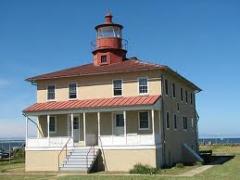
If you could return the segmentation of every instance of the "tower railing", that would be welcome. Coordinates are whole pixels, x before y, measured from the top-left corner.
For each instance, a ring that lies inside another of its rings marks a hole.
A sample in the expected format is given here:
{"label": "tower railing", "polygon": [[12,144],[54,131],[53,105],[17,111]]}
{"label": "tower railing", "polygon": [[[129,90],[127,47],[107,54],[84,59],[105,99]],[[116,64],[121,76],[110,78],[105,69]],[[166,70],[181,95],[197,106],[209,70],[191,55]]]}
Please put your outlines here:
{"label": "tower railing", "polygon": [[[114,48],[110,45],[105,45],[107,44],[102,45],[99,43],[98,42],[100,41],[93,40],[95,41],[91,41],[91,50],[94,51],[99,49],[112,48]],[[128,48],[128,41],[124,39],[119,40],[122,42],[120,42],[121,44],[121,48],[119,49],[127,50]]]}

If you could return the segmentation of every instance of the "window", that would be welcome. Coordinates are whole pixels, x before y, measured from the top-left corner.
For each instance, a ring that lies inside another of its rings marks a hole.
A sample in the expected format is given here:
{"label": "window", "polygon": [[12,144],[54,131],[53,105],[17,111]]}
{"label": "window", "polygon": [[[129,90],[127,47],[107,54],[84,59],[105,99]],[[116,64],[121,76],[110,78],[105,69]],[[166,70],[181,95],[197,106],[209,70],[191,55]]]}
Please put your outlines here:
{"label": "window", "polygon": [[123,114],[116,114],[116,127],[124,127],[124,119]]}
{"label": "window", "polygon": [[192,128],[194,128],[194,118],[191,119]]}
{"label": "window", "polygon": [[187,130],[186,129],[188,128],[187,117],[183,117],[183,129]]}
{"label": "window", "polygon": [[168,130],[170,127],[169,116],[169,112],[167,112],[166,122],[166,126]]}
{"label": "window", "polygon": [[173,83],[172,86],[172,93],[173,97],[176,97],[175,88],[175,83]]}
{"label": "window", "polygon": [[169,80],[165,79],[165,92],[167,96],[168,94],[168,81]]}
{"label": "window", "polygon": [[181,104],[177,103],[177,110],[179,113],[180,109],[180,105]]}
{"label": "window", "polygon": [[183,101],[183,88],[181,88],[181,101]]}
{"label": "window", "polygon": [[191,93],[190,96],[190,103],[193,104],[193,93]]}
{"label": "window", "polygon": [[185,100],[187,104],[188,102],[188,91],[186,89],[185,94]]}
{"label": "window", "polygon": [[56,132],[56,120],[55,116],[50,116],[49,125],[49,132]]}
{"label": "window", "polygon": [[72,99],[77,98],[77,84],[76,83],[72,83],[70,84],[69,85],[69,98]]}
{"label": "window", "polygon": [[122,94],[122,80],[113,80],[113,92],[114,96],[121,96]]}
{"label": "window", "polygon": [[79,118],[78,117],[74,117],[73,122],[73,129],[79,129]]}
{"label": "window", "polygon": [[50,100],[54,100],[55,98],[55,86],[53,85],[49,85],[47,91],[47,99]]}
{"label": "window", "polygon": [[139,112],[139,129],[149,129],[149,116],[147,111],[145,112]]}
{"label": "window", "polygon": [[147,78],[139,78],[139,94],[147,94],[148,92],[148,82]]}
{"label": "window", "polygon": [[174,129],[177,129],[177,117],[175,113],[174,116]]}
{"label": "window", "polygon": [[101,63],[107,63],[107,56],[106,55],[102,55],[101,58]]}

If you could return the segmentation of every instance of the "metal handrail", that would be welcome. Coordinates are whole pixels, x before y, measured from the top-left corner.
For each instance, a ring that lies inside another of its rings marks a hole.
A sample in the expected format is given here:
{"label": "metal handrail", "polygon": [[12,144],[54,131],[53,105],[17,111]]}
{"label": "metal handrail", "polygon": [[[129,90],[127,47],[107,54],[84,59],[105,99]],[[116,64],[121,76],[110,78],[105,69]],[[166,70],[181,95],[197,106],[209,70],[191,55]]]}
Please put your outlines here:
{"label": "metal handrail", "polygon": [[65,158],[64,156],[65,159],[67,157],[68,149],[68,145],[69,141],[73,138],[69,137],[67,141],[64,145],[60,151],[58,155],[58,167],[59,169],[60,161],[60,156],[65,148],[66,148]]}
{"label": "metal handrail", "polygon": [[100,143],[100,147],[103,155],[104,164],[107,171],[108,170],[106,162],[105,154],[103,149],[101,137],[99,135],[98,138]]}
{"label": "metal handrail", "polygon": [[89,154],[93,148],[94,154],[95,156],[95,146],[94,145],[90,147],[87,153],[86,158],[86,166],[88,171],[88,158]]}

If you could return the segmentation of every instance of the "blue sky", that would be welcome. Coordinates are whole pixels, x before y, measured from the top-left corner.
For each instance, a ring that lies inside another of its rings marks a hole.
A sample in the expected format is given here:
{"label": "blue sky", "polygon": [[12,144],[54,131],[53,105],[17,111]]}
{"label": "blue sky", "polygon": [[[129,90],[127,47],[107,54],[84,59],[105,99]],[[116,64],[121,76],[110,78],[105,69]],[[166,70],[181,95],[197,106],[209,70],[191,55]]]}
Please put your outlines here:
{"label": "blue sky", "polygon": [[240,80],[239,76],[240,58],[240,0],[203,0],[199,1],[189,0],[168,0],[164,1],[156,0],[117,1],[97,0],[80,1],[74,0],[37,0],[33,1],[20,0],[0,0],[0,129],[0,137],[17,136],[24,136],[24,119],[21,114],[22,109],[35,102],[35,86],[23,81],[27,77],[43,73],[90,62],[92,58],[90,44],[95,38],[94,26],[103,22],[104,14],[110,9],[114,16],[114,21],[124,25],[124,38],[129,41],[128,56],[136,56],[141,59],[155,63],[166,64],[200,86],[204,90],[197,97],[198,112],[200,116],[199,129],[201,136],[213,135],[232,136],[240,136],[240,111],[239,107],[240,93]]}

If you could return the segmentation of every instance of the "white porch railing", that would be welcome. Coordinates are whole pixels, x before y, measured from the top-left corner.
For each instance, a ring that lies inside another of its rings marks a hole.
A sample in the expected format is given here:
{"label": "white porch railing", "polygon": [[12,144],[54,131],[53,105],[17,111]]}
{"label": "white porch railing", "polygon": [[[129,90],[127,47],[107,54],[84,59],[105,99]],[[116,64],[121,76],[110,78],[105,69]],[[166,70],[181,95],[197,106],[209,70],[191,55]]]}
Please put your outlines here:
{"label": "white porch railing", "polygon": [[105,146],[124,145],[151,145],[155,144],[155,142],[153,138],[152,134],[137,134],[133,133],[135,134],[127,134],[126,138],[125,136],[103,135],[101,135],[101,137],[102,145]]}
{"label": "white porch railing", "polygon": [[[67,141],[68,141],[69,137],[53,137],[47,138],[47,137],[45,138],[28,138],[26,146],[28,148],[40,148],[38,147],[54,148],[59,147],[59,148],[64,146]],[[73,146],[73,140],[72,138],[69,142],[69,146]]]}

